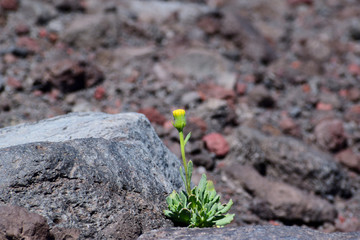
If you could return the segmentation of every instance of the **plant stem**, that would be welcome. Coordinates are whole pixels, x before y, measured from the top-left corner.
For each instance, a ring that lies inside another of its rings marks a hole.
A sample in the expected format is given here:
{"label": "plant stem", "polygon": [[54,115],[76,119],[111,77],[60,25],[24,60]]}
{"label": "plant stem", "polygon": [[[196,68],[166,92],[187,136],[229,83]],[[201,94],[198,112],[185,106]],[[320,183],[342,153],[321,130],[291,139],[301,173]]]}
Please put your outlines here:
{"label": "plant stem", "polygon": [[185,149],[184,138],[183,131],[179,131],[180,145],[181,149],[181,153],[184,167],[185,173],[185,185],[186,191],[188,194],[189,196],[191,193],[190,182],[188,180],[188,175],[187,162],[185,156]]}

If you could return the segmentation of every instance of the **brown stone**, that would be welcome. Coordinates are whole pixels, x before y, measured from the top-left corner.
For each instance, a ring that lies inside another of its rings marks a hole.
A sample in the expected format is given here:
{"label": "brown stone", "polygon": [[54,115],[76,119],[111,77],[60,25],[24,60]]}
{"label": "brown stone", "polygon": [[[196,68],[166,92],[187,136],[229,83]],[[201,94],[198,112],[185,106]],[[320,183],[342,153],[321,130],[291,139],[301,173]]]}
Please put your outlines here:
{"label": "brown stone", "polygon": [[300,135],[300,131],[299,127],[294,121],[294,120],[288,117],[282,117],[279,123],[279,125],[282,131],[287,134],[295,136],[299,136]]}
{"label": "brown stone", "polygon": [[203,137],[203,140],[207,149],[211,152],[215,153],[217,157],[222,157],[226,156],[230,149],[228,142],[226,140],[221,134],[217,133],[212,133]]}
{"label": "brown stone", "polygon": [[20,47],[22,47],[26,49],[31,53],[37,53],[40,49],[38,42],[35,39],[25,36],[17,39],[16,45]]}
{"label": "brown stone", "polygon": [[336,159],[341,163],[350,169],[360,172],[360,156],[355,153],[350,149],[347,149],[340,152],[336,155]]}
{"label": "brown stone", "polygon": [[49,235],[49,227],[45,218],[35,213],[28,212],[25,208],[13,205],[0,205],[0,239],[15,239],[38,240],[44,240],[48,239]]}
{"label": "brown stone", "polygon": [[9,77],[7,80],[7,85],[17,90],[21,90],[23,87],[21,83],[18,79],[13,77]]}
{"label": "brown stone", "polygon": [[319,123],[315,128],[315,134],[317,141],[318,144],[323,148],[327,150],[333,151],[337,151],[342,149],[346,147],[347,141],[342,121],[335,119],[331,119],[333,120],[325,120]]}
{"label": "brown stone", "polygon": [[241,165],[236,162],[225,167],[225,172],[233,179],[235,184],[240,184],[255,197],[255,201],[252,203],[251,210],[262,218],[267,219],[281,219],[291,221],[301,220],[305,222],[314,222],[333,221],[337,215],[335,207],[326,201],[322,199],[283,182],[271,180],[260,175],[256,170],[249,166]]}
{"label": "brown stone", "polygon": [[166,118],[155,108],[149,107],[151,108],[144,108],[139,110],[138,112],[143,114],[148,118],[150,122],[160,125],[162,125],[166,122]]}
{"label": "brown stone", "polygon": [[19,5],[18,0],[1,0],[0,3],[0,5],[4,10],[15,11],[17,10]]}

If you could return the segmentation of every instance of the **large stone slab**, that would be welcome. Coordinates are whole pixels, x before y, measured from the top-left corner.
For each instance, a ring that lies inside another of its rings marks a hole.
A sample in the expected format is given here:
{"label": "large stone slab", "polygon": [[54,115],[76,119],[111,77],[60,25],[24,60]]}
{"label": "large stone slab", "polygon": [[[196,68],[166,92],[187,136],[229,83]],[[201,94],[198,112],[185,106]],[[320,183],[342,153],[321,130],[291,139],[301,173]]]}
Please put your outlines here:
{"label": "large stone slab", "polygon": [[142,114],[127,113],[112,115],[101,113],[73,113],[65,116],[60,116],[44,120],[34,123],[21,124],[14,127],[8,127],[0,129],[0,148],[27,143],[44,141],[57,142],[64,142],[62,141],[84,138],[101,138],[108,139],[133,137],[137,135],[145,142],[148,137],[158,139],[155,132],[151,128],[148,122]]}
{"label": "large stone slab", "polygon": [[202,229],[196,228],[192,229],[184,228],[174,228],[155,230],[142,235],[137,239],[142,240],[148,240],[152,239],[165,240],[175,239],[180,240],[190,239],[195,240],[200,240],[204,239],[211,240],[253,240],[257,239],[266,240],[276,240],[280,239],[285,240],[337,240],[341,239],[344,240],[350,240],[360,239],[360,232],[344,233],[332,233],[330,234],[324,233],[307,228],[282,226],[247,226],[249,227],[227,228],[210,228]]}
{"label": "large stone slab", "polygon": [[317,196],[308,193],[286,183],[271,180],[261,176],[256,170],[251,167],[235,163],[225,167],[225,172],[231,179],[232,184],[240,188],[242,187],[254,197],[254,198],[250,205],[251,210],[263,219],[272,220],[277,219],[288,224],[295,223],[300,223],[304,222],[308,224],[313,223],[317,224],[325,222],[333,222],[337,216],[337,212],[334,206],[327,201]]}
{"label": "large stone slab", "polygon": [[298,188],[324,196],[339,195],[347,197],[351,194],[351,186],[347,175],[330,155],[320,150],[291,137],[275,136],[268,136],[254,129],[243,126],[237,129],[236,138],[238,140],[229,142],[240,143],[232,145],[232,152],[226,157],[230,161],[235,161],[244,164],[249,164],[255,167],[263,175],[267,177],[285,182]]}
{"label": "large stone slab", "polygon": [[0,130],[0,197],[0,203],[18,205],[45,217],[51,228],[58,228],[81,229],[81,238],[98,239],[134,239],[143,232],[165,225],[169,227],[169,221],[164,218],[162,211],[165,207],[165,197],[174,189],[179,189],[182,185],[178,171],[180,164],[179,160],[165,147],[144,115],[133,113],[113,115],[98,113],[77,113],[58,117],[34,123],[5,128]]}

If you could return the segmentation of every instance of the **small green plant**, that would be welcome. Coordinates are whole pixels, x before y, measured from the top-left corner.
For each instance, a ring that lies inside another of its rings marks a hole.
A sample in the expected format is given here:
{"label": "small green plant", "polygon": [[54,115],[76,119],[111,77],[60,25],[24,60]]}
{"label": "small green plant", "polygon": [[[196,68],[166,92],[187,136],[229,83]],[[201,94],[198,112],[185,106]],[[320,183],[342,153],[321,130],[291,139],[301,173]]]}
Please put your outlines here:
{"label": "small green plant", "polygon": [[191,189],[191,180],[193,168],[193,164],[191,160],[187,163],[185,156],[185,146],[191,136],[190,132],[184,140],[183,130],[186,125],[185,110],[181,109],[173,111],[174,120],[173,124],[179,133],[181,151],[184,168],[184,170],[180,166],[180,174],[185,186],[185,190],[178,193],[174,190],[166,199],[169,209],[164,211],[165,215],[173,221],[177,225],[191,227],[211,227],[215,225],[221,227],[231,222],[235,214],[226,214],[232,205],[233,203],[231,199],[226,205],[221,204],[220,197],[216,192],[213,184],[211,181],[207,181],[207,176],[203,174],[198,186]]}

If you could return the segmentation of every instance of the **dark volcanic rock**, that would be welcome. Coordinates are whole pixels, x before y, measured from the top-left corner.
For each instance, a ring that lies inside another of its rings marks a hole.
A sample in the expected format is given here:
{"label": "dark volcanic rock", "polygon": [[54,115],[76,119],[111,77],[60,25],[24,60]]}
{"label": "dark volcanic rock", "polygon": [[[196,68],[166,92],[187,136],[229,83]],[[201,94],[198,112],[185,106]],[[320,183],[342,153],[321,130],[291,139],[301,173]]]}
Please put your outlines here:
{"label": "dark volcanic rock", "polygon": [[328,154],[303,143],[291,137],[287,137],[267,136],[256,130],[246,127],[240,127],[237,132],[237,138],[242,144],[233,146],[233,150],[228,155],[227,159],[239,161],[240,163],[253,165],[261,174],[282,181],[310,192],[314,192],[321,195],[332,195],[339,194],[347,197],[351,191],[347,175],[337,164],[335,160]]}
{"label": "dark volcanic rock", "polygon": [[0,205],[0,239],[14,239],[45,240],[49,239],[50,235],[49,231],[49,227],[44,217],[38,214],[29,212],[25,209],[21,207],[12,205]]}
{"label": "dark volcanic rock", "polygon": [[259,174],[253,168],[235,163],[226,167],[226,171],[236,183],[238,182],[249,192],[256,198],[252,203],[252,211],[262,218],[270,220],[273,219],[279,219],[285,222],[306,222],[308,223],[333,222],[337,215],[335,208],[328,202],[318,197],[309,194],[285,183],[270,180],[263,177]]}
{"label": "dark volcanic rock", "polygon": [[179,163],[178,159],[166,149],[154,131],[149,122],[142,114],[128,114],[110,115],[101,113],[70,114],[68,115],[42,121],[35,124],[28,124],[5,128],[0,130],[1,141],[0,158],[0,203],[6,203],[15,204],[30,209],[46,218],[51,227],[81,229],[81,238],[100,239],[132,239],[144,232],[170,223],[163,216],[162,211],[165,207],[165,196],[174,189],[179,189],[182,184],[178,173]]}
{"label": "dark volcanic rock", "polygon": [[91,62],[86,60],[81,60],[81,61],[69,59],[63,58],[65,59],[57,59],[49,60],[39,67],[34,74],[35,76],[35,84],[34,88],[37,88],[43,91],[48,91],[52,88],[56,88],[65,93],[73,92],[87,88],[92,87],[100,83],[104,80],[104,75],[102,71],[95,65]]}
{"label": "dark volcanic rock", "polygon": [[196,228],[192,229],[184,228],[174,228],[154,230],[142,235],[137,239],[141,240],[160,239],[164,240],[169,239],[186,240],[184,239],[200,240],[204,239],[211,240],[247,240],[251,239],[272,240],[276,240],[280,239],[285,240],[290,240],[299,239],[303,240],[307,239],[318,240],[336,240],[340,239],[347,240],[354,240],[360,238],[360,232],[344,233],[334,233],[330,234],[324,233],[307,228],[282,226],[248,226],[250,227],[227,228],[210,228],[202,229]]}

